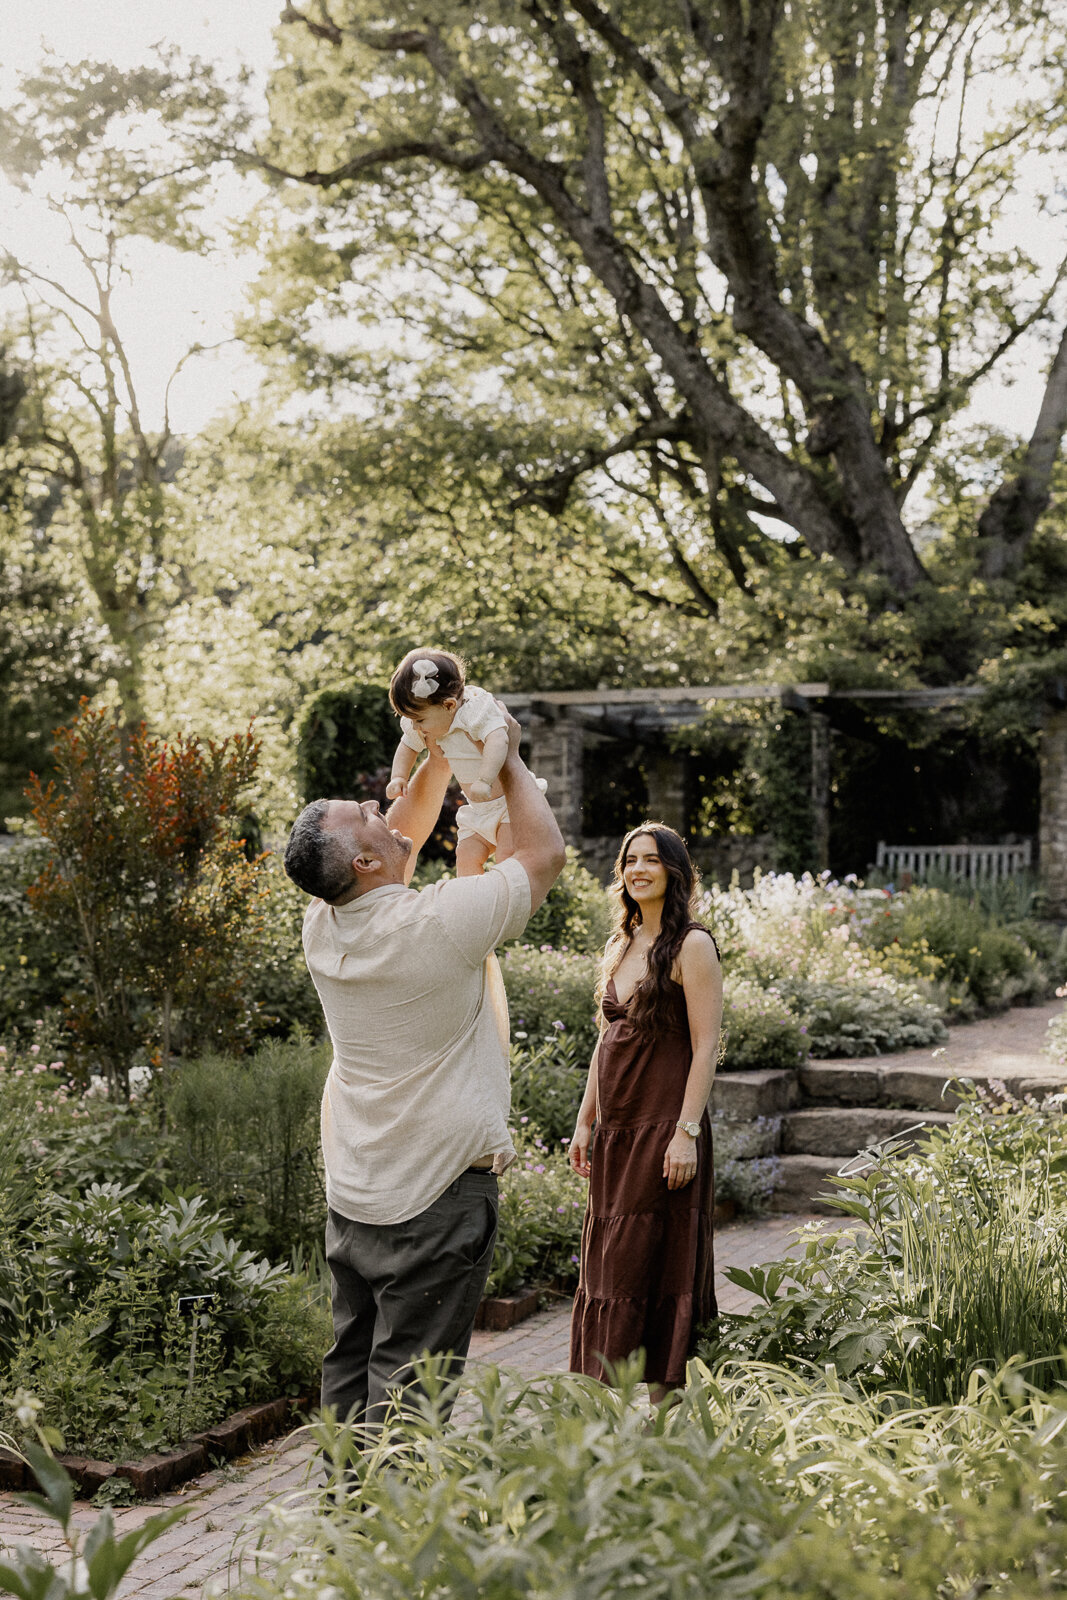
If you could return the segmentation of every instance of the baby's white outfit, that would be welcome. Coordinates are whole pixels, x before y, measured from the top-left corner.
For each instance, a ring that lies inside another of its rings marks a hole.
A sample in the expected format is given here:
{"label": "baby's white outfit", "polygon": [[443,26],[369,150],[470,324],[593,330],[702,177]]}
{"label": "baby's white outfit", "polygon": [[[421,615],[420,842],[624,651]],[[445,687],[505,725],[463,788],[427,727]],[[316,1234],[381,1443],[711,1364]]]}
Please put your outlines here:
{"label": "baby's white outfit", "polygon": [[[480,687],[467,685],[448,732],[437,741],[459,783],[464,789],[481,775],[482,752],[475,741],[483,741],[493,731],[507,727],[505,718],[492,694]],[[457,811],[458,842],[475,835],[494,847],[500,824],[508,818],[506,798],[501,795],[483,802],[465,802]],[[409,749],[420,752],[425,748],[425,741],[408,717],[401,716],[400,723],[402,733],[401,742]],[[538,778],[538,785],[544,793],[548,784]]]}

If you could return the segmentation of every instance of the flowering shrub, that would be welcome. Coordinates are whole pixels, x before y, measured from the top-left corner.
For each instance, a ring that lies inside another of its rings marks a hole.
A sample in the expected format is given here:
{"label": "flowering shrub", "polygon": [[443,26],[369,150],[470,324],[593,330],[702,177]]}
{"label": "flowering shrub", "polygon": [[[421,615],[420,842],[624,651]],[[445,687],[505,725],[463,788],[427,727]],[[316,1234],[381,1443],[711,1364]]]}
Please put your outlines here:
{"label": "flowering shrub", "polygon": [[[716,933],[727,974],[778,994],[807,1029],[808,1049],[817,1057],[885,1051],[924,1045],[943,1037],[941,1015],[967,1015],[1045,993],[1057,961],[1055,933],[1024,921],[1002,926],[977,903],[938,889],[918,888],[902,893],[861,887],[853,877],[841,882],[809,875],[758,874],[751,890],[710,888],[702,898],[700,916]],[[728,1043],[726,1066],[733,1066]]]}
{"label": "flowering shrub", "polygon": [[500,1181],[499,1226],[493,1266],[485,1289],[488,1295],[508,1294],[524,1283],[540,1283],[554,1280],[564,1289],[577,1282],[581,1231],[586,1199],[586,1184],[570,1169],[564,1140],[551,1146],[524,1114],[518,1124],[526,1136],[517,1160]]}
{"label": "flowering shrub", "polygon": [[1027,930],[1037,943],[1043,943],[1040,927],[1020,922],[1014,925],[1001,925],[976,902],[932,887],[918,887],[890,897],[882,917],[862,928],[862,937],[881,966],[897,952],[919,950],[921,960],[937,962],[936,971],[929,974],[947,986],[947,1001],[963,1015],[1001,1009],[1013,1003],[1037,999],[1048,990],[1049,972],[1025,935]]}
{"label": "flowering shrub", "polygon": [[884,974],[878,983],[811,982],[795,981],[783,986],[798,1014],[804,1019],[808,1051],[816,1058],[874,1055],[942,1042],[948,1034],[937,1007],[915,985]]}
{"label": "flowering shrub", "polygon": [[777,1143],[781,1124],[781,1117],[758,1117],[750,1120],[736,1121],[717,1111],[712,1120],[716,1203],[732,1200],[740,1211],[756,1215],[765,1210],[779,1181],[781,1168],[778,1156],[762,1154],[769,1142]]}
{"label": "flowering shrub", "polygon": [[512,1123],[525,1128],[524,1118],[537,1128],[548,1143],[554,1145],[571,1135],[584,1090],[589,1064],[589,1056],[579,1053],[575,1039],[560,1032],[538,1044],[514,1043],[511,1050]]}
{"label": "flowering shrub", "polygon": [[500,964],[507,993],[513,1038],[521,1042],[528,1040],[535,1043],[560,1034],[574,1040],[576,1049],[588,1062],[598,1034],[594,1001],[597,960],[591,955],[523,944],[500,950]]}
{"label": "flowering shrub", "polygon": [[807,1051],[806,1027],[791,1009],[788,1001],[774,985],[762,987],[752,978],[727,974],[724,982],[723,1047],[722,1071],[737,1071],[757,1068],[796,1067]]}

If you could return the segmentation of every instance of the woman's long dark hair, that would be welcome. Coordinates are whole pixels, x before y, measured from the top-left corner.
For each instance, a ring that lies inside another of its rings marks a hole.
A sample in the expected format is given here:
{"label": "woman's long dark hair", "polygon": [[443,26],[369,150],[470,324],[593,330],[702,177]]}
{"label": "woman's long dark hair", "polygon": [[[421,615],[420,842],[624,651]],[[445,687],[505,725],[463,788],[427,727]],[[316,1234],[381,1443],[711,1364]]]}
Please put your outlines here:
{"label": "woman's long dark hair", "polygon": [[647,1036],[655,1031],[658,1017],[663,1016],[670,1001],[670,976],[686,934],[693,922],[694,902],[699,886],[699,874],[679,833],[663,823],[646,822],[631,830],[625,837],[615,863],[613,880],[609,891],[617,902],[615,927],[606,947],[597,989],[598,1004],[602,1002],[605,985],[641,920],[640,908],[625,887],[624,870],[627,853],[635,838],[646,834],[652,838],[668,878],[659,933],[648,954],[646,974],[632,994],[628,1017],[637,1032]]}

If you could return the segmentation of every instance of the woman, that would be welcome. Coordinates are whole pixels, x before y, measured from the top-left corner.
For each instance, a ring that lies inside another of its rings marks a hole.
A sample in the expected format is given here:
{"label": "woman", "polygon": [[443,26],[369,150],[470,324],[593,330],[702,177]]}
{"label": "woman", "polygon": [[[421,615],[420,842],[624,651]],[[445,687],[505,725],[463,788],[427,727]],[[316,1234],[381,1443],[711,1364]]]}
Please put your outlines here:
{"label": "woman", "polygon": [[644,823],[625,838],[616,863],[613,890],[619,901],[616,928],[605,949],[599,987],[601,1028],[569,1153],[573,1170],[591,1181],[582,1239],[580,1280],[572,1318],[570,1370],[603,1378],[602,1358],[612,1363],[643,1347],[651,1400],[658,1405],[683,1379],[698,1327],[714,1316],[712,1216],[714,1199],[709,1099],[717,1060],[722,1007],[722,977],[715,940],[691,915],[697,875],[681,837],[663,824]]}

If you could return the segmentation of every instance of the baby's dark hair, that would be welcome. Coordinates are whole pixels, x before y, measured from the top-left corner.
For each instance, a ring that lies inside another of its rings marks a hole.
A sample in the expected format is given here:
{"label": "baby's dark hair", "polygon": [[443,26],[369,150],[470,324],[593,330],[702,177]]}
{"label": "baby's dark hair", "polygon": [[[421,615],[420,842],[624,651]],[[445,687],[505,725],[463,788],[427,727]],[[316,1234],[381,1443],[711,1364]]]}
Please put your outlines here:
{"label": "baby's dark hair", "polygon": [[[409,715],[427,705],[440,704],[450,698],[461,699],[465,688],[465,667],[460,658],[448,651],[418,648],[408,652],[394,672],[389,689],[390,701],[396,713]],[[429,693],[415,694],[416,684],[429,689]],[[427,669],[432,664],[432,672]]]}

